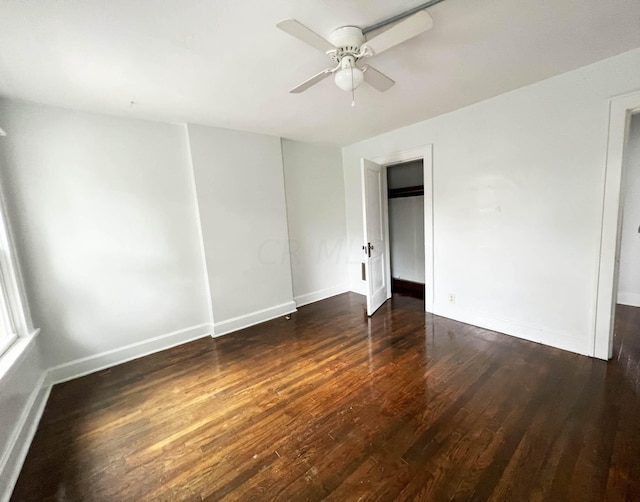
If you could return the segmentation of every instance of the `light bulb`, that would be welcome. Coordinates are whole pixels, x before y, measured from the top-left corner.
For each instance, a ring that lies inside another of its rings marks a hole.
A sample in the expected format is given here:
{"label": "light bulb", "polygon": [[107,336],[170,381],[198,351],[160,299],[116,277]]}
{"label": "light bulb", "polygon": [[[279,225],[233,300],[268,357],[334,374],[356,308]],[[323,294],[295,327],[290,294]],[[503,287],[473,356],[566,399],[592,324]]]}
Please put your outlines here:
{"label": "light bulb", "polygon": [[344,67],[335,73],[334,80],[338,88],[345,91],[351,91],[361,85],[363,81],[363,72],[358,68]]}

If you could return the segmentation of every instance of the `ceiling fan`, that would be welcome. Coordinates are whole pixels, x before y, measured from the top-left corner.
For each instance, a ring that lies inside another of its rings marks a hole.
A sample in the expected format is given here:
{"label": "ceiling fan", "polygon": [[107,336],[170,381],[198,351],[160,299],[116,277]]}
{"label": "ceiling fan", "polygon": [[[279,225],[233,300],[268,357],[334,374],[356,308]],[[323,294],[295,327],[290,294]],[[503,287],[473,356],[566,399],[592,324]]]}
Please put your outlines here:
{"label": "ceiling fan", "polygon": [[[294,19],[286,19],[275,25],[280,29],[313,47],[326,53],[336,65],[324,70],[310,78],[291,90],[290,93],[300,93],[333,74],[336,86],[345,91],[352,92],[365,81],[380,92],[385,91],[395,84],[393,80],[371,66],[363,63],[364,58],[377,55],[431,28],[433,24],[431,16],[423,9],[403,19],[387,30],[367,41],[365,33],[373,29],[364,30],[355,26],[345,26],[338,28],[331,33],[328,41]],[[388,24],[401,16],[397,16],[386,23],[379,23],[375,28]]]}

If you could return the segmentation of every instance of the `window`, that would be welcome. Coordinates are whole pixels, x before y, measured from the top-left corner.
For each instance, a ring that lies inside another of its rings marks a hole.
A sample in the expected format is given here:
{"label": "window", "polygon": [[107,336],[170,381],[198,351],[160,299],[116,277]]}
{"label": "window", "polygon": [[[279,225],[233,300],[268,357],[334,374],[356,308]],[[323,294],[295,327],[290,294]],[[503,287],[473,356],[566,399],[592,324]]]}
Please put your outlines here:
{"label": "window", "polygon": [[0,355],[6,351],[17,338],[17,334],[11,316],[9,309],[9,304],[7,296],[4,290],[4,275],[0,268],[0,286],[2,286],[0,294]]}
{"label": "window", "polygon": [[0,358],[21,337],[33,334],[31,323],[22,292],[21,280],[14,252],[11,244],[4,202],[0,193]]}

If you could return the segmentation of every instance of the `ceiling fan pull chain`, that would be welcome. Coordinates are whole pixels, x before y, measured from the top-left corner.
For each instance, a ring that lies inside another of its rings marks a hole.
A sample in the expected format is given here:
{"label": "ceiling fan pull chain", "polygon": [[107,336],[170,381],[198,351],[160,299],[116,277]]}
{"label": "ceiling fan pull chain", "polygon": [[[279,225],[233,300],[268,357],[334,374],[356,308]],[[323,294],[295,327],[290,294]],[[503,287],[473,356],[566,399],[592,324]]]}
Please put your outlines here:
{"label": "ceiling fan pull chain", "polygon": [[355,107],[355,91],[353,79],[353,64],[350,60],[351,74],[351,81],[352,101],[351,106],[354,107]]}

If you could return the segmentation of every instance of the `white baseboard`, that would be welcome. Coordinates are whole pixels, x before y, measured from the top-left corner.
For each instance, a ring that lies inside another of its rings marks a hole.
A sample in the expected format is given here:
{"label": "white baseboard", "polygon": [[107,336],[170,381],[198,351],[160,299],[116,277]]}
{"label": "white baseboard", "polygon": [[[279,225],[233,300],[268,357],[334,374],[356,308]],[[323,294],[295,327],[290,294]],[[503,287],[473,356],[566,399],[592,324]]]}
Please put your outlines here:
{"label": "white baseboard", "polygon": [[210,322],[172,332],[139,342],[91,356],[79,359],[50,368],[47,377],[45,384],[50,385],[67,381],[142,357],[210,335],[213,331]]}
{"label": "white baseboard", "polygon": [[589,342],[586,332],[584,337],[576,337],[562,332],[550,330],[547,328],[525,323],[497,318],[476,312],[446,305],[434,305],[434,314],[440,316],[519,338],[583,355],[591,356],[588,346]]}
{"label": "white baseboard", "polygon": [[618,292],[617,299],[617,303],[620,304],[635,307],[640,307],[640,294],[636,293],[624,292]]}
{"label": "white baseboard", "polygon": [[348,291],[347,285],[342,285],[334,287],[327,288],[310,293],[305,294],[294,297],[295,302],[297,307],[299,307],[335,296],[344,293]]}
{"label": "white baseboard", "polygon": [[292,301],[278,305],[226,320],[217,322],[214,321],[214,328],[215,336],[220,336],[252,326],[296,311],[296,303]]}
{"label": "white baseboard", "polygon": [[45,385],[47,371],[44,371],[40,377],[25,406],[12,435],[8,442],[5,453],[0,460],[0,502],[7,502],[10,498],[26,457],[50,393],[51,387]]}
{"label": "white baseboard", "polygon": [[365,296],[367,295],[366,283],[363,281],[359,281],[363,283],[362,284],[358,284],[352,285],[351,286],[349,290],[354,293]]}

